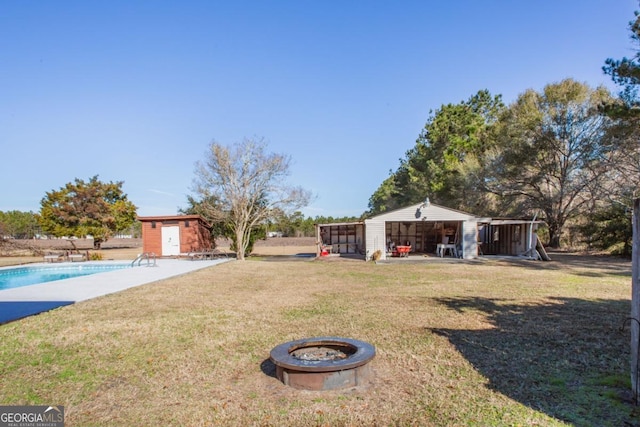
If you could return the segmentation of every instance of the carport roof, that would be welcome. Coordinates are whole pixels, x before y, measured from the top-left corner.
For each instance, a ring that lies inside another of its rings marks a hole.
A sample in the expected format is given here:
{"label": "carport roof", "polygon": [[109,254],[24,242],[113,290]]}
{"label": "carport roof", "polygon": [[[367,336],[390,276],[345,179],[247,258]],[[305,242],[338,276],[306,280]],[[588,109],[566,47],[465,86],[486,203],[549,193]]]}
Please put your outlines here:
{"label": "carport roof", "polygon": [[353,225],[357,225],[361,224],[364,225],[364,222],[360,221],[356,221],[352,222],[340,222],[334,223],[318,224],[314,224],[319,227],[334,226],[340,226]]}
{"label": "carport roof", "polygon": [[511,225],[528,224],[532,223],[539,224],[544,224],[545,222],[541,220],[521,219],[497,218],[483,218],[479,223],[488,223],[494,225]]}

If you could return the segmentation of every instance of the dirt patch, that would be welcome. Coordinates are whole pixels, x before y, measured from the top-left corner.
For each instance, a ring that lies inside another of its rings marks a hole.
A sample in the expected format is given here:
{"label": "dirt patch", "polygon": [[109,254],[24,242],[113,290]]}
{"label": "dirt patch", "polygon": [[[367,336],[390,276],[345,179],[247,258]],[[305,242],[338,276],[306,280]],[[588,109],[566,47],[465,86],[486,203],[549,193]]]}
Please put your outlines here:
{"label": "dirt patch", "polygon": [[269,238],[265,240],[260,240],[255,243],[254,247],[271,247],[278,246],[276,247],[291,246],[313,246],[315,249],[316,243],[316,239],[312,237],[280,237],[278,238]]}
{"label": "dirt patch", "polygon": [[[256,241],[251,256],[272,256],[295,255],[300,255],[315,256],[317,247],[315,238],[311,237],[278,237]],[[229,250],[230,244],[230,240],[221,239],[216,241],[219,248]]]}

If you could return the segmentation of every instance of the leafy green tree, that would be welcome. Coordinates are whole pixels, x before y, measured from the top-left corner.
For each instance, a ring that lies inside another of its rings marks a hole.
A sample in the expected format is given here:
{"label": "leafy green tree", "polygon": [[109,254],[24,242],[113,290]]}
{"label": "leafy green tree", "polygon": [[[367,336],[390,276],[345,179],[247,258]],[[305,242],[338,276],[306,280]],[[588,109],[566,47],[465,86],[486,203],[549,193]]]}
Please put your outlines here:
{"label": "leafy green tree", "polygon": [[530,214],[541,211],[548,226],[549,246],[560,247],[563,230],[567,222],[585,213],[607,171],[607,162],[611,148],[607,140],[611,120],[600,113],[599,106],[613,99],[604,86],[592,90],[588,85],[569,79],[560,82],[547,85],[541,93],[528,89],[511,105],[500,121],[500,153],[494,158],[492,166],[493,176],[486,180],[488,187],[494,192],[509,201],[515,208],[512,214]]}
{"label": "leafy green tree", "polygon": [[17,239],[29,239],[34,237],[37,233],[39,228],[36,214],[32,212],[25,212],[14,210],[13,211],[1,212],[0,210],[0,235],[7,235]]}
{"label": "leafy green tree", "polygon": [[[633,57],[620,59],[607,59],[603,71],[611,77],[613,81],[623,87],[618,99],[603,104],[603,111],[610,117],[615,120],[615,126],[611,128],[610,133],[614,150],[611,158],[606,191],[614,199],[624,204],[627,197],[640,197],[640,143],[640,99],[638,95],[638,89],[640,85],[640,50],[636,48],[636,53]],[[640,12],[635,12],[635,19],[629,23],[632,40],[636,45],[640,45]]]}
{"label": "leafy green tree", "polygon": [[[621,104],[610,104],[608,110],[609,113],[617,116],[636,117],[640,116],[640,100],[638,97],[638,88],[640,84],[640,50],[636,50],[636,54],[630,58],[625,57],[619,60],[610,58],[605,61],[604,72],[611,77],[614,82],[623,87],[620,97],[624,102]],[[634,43],[640,44],[640,12],[635,12],[635,19],[629,23],[629,28],[631,32],[631,38]]]}
{"label": "leafy green tree", "polygon": [[396,179],[398,172],[390,172],[390,174],[375,191],[369,200],[368,209],[368,214],[372,216],[401,207],[401,188],[396,184]]}
{"label": "leafy green tree", "polygon": [[47,192],[45,197],[41,200],[39,223],[44,233],[59,237],[69,236],[82,237],[89,235],[93,237],[95,249],[99,249],[102,243],[110,238],[115,233],[128,229],[136,219],[136,208],[122,191],[123,181],[104,183],[98,180],[98,176],[94,176],[87,182],[78,178],[72,183],[68,183],[59,189]]}
{"label": "leafy green tree", "polygon": [[309,217],[307,217],[302,221],[301,228],[302,229],[297,232],[302,236],[307,237],[315,237],[315,225],[316,223],[313,218]]}
{"label": "leafy green tree", "polygon": [[285,216],[284,221],[285,226],[281,229],[287,236],[296,237],[313,237],[315,232],[314,222],[313,218],[305,217],[301,211],[295,211],[291,215]]}
{"label": "leafy green tree", "polygon": [[207,206],[215,205],[217,204],[217,200],[213,198],[205,202],[205,201],[196,200],[193,196],[189,195],[187,197],[187,207],[178,209],[179,212],[186,215],[200,215],[211,225],[210,234],[210,240],[215,246],[215,240],[220,237],[232,238],[228,235],[229,229],[224,222],[208,216]]}
{"label": "leafy green tree", "polygon": [[632,253],[632,240],[633,236],[632,227],[632,218],[631,216],[632,208],[621,203],[615,202],[600,207],[586,216],[587,220],[579,229],[586,243],[590,247],[607,251],[612,254],[630,257]]}
{"label": "leafy green tree", "polygon": [[237,260],[244,260],[253,233],[257,230],[264,229],[264,225],[272,216],[275,210],[290,211],[307,205],[312,195],[302,188],[288,185],[284,180],[289,174],[290,157],[284,155],[267,153],[264,140],[247,139],[230,147],[226,147],[215,142],[211,143],[204,159],[197,163],[194,181],[194,190],[206,214],[206,218],[226,224],[231,229]]}
{"label": "leafy green tree", "polygon": [[465,102],[444,105],[430,116],[414,147],[407,152],[397,171],[385,180],[369,200],[369,213],[374,214],[424,200],[427,196],[434,202],[461,209],[483,210],[490,204],[482,200],[482,187],[486,153],[494,146],[493,128],[504,107],[500,96],[492,96],[487,90],[481,90]]}
{"label": "leafy green tree", "polygon": [[354,222],[363,220],[367,215],[363,215],[360,217],[347,216],[341,217],[335,217],[335,218],[331,216],[327,217],[323,216],[316,216],[314,220],[313,219],[314,224],[328,224],[333,223],[350,222]]}
{"label": "leafy green tree", "polygon": [[285,215],[282,219],[280,223],[280,229],[286,236],[295,237],[301,237],[304,235],[303,226],[304,220],[304,216],[301,211],[296,211],[289,215]]}

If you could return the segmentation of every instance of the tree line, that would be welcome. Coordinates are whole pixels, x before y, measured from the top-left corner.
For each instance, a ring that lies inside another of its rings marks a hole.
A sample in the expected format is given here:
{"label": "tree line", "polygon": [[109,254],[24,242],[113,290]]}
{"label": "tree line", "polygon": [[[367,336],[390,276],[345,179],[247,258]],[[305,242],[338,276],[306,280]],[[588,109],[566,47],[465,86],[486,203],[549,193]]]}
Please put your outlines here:
{"label": "tree line", "polygon": [[326,216],[305,217],[302,212],[297,211],[289,215],[282,215],[273,221],[267,224],[268,230],[276,232],[281,232],[283,236],[294,237],[315,237],[315,224],[324,224],[348,222],[353,222],[361,220],[361,217],[349,216],[338,217]]}
{"label": "tree line", "polygon": [[[265,239],[270,233],[285,237],[315,237],[315,224],[324,224],[342,222],[351,222],[360,220],[360,217],[350,216],[339,217],[325,216],[306,216],[300,211],[296,211],[290,214],[283,213],[269,221],[265,222],[261,229]],[[4,212],[0,210],[0,236],[12,239],[31,239],[43,237],[57,237],[53,234],[45,232],[39,222],[40,214],[32,211],[23,211],[13,210]],[[125,234],[140,238],[141,229],[139,220],[134,222],[120,230],[113,230],[112,235]],[[67,237],[75,234],[60,236]],[[222,234],[217,237],[224,237]],[[186,214],[187,209],[183,209]]]}

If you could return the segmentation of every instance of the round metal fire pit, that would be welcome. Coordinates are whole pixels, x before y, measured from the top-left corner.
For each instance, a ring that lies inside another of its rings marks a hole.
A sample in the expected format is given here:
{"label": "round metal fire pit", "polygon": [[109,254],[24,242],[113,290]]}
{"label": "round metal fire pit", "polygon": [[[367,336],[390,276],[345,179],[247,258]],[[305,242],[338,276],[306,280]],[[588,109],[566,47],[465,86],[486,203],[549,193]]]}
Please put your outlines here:
{"label": "round metal fire pit", "polygon": [[277,346],[271,350],[270,358],[276,367],[276,377],[285,384],[298,389],[313,390],[328,390],[352,387],[367,384],[373,374],[368,363],[375,355],[375,348],[369,343],[352,339],[336,337],[315,337],[288,342]]}

